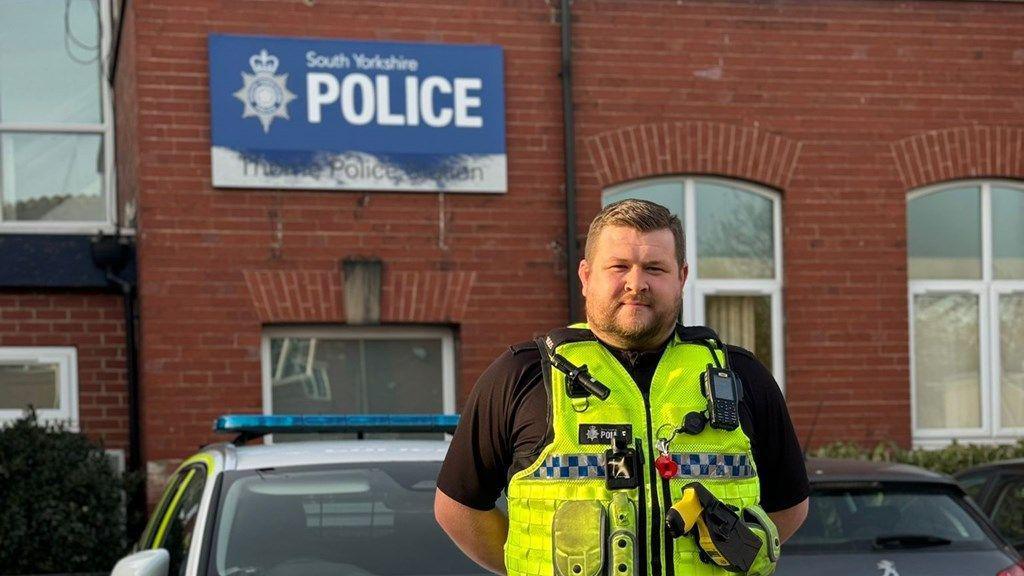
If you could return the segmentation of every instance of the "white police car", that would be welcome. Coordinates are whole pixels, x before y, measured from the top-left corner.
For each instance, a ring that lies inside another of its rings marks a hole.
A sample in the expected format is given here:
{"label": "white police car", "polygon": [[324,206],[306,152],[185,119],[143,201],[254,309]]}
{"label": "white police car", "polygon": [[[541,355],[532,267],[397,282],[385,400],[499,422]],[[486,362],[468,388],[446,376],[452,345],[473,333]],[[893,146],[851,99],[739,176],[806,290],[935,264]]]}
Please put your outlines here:
{"label": "white police car", "polygon": [[443,440],[330,440],[243,446],[245,441],[266,434],[325,432],[359,434],[379,432],[453,432],[459,417],[444,415],[359,415],[355,416],[226,416],[217,420],[217,431],[238,433],[235,442],[210,445],[185,461],[172,477],[137,546],[137,552],[119,561],[112,576],[338,576],[464,575],[485,573],[453,545],[433,519],[434,484],[449,443]]}

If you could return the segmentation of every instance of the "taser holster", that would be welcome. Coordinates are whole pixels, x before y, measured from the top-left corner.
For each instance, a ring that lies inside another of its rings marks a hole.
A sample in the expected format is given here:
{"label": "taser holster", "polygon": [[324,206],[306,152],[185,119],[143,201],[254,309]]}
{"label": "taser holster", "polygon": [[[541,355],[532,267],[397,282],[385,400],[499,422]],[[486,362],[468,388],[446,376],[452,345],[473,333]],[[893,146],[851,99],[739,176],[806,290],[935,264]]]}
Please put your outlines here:
{"label": "taser holster", "polygon": [[700,483],[692,482],[684,487],[682,498],[670,508],[667,518],[668,533],[677,538],[686,535],[692,535],[701,553],[701,559],[732,572],[746,573],[751,576],[766,576],[772,574],[779,556],[780,544],[776,526],[759,506],[746,507],[741,513],[719,500]]}

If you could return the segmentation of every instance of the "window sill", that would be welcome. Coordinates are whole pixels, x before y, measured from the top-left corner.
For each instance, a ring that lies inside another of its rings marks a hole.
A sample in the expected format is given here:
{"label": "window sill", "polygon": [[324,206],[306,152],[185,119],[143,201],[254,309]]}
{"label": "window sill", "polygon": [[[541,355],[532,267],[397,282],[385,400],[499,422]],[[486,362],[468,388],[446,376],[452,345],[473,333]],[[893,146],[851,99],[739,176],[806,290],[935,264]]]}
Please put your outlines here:
{"label": "window sill", "polygon": [[936,437],[929,438],[915,437],[912,441],[912,447],[915,449],[941,449],[950,446],[954,440],[961,445],[982,445],[986,446],[1009,445],[1016,443],[1020,436],[962,436],[953,438],[951,437],[940,438]]}
{"label": "window sill", "polygon": [[[70,234],[93,235],[100,233],[107,234],[115,234],[118,230],[114,223],[104,222],[62,222],[58,223],[50,222],[45,223],[35,222],[0,222],[0,234],[24,234],[43,235]],[[121,229],[121,235],[134,235],[134,229]]]}

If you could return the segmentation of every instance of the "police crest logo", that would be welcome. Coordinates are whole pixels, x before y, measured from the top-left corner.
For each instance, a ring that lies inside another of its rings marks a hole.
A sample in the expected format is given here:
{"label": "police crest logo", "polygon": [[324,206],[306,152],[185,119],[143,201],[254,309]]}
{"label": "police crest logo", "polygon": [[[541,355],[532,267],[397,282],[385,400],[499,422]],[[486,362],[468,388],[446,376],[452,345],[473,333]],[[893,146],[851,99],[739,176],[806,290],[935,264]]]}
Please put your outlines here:
{"label": "police crest logo", "polygon": [[242,71],[243,87],[233,94],[244,104],[243,118],[256,116],[262,125],[264,133],[268,133],[271,124],[274,118],[290,119],[286,106],[297,97],[286,88],[288,74],[274,75],[279,65],[278,57],[269,54],[265,48],[258,53],[251,56],[249,62],[253,75]]}

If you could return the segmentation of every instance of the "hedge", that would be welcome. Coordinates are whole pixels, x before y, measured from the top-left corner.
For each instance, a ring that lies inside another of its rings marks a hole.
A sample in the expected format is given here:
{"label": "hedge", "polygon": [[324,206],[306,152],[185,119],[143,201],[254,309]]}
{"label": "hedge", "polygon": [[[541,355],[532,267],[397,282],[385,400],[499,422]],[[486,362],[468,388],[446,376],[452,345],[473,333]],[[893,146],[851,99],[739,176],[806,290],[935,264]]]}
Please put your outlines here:
{"label": "hedge", "polygon": [[136,489],[137,480],[129,481],[113,470],[103,449],[81,434],[69,431],[62,425],[41,425],[33,411],[29,410],[25,417],[0,428],[0,574],[41,574],[109,571],[128,548],[124,502],[126,489]]}
{"label": "hedge", "polygon": [[1018,439],[1015,444],[991,445],[960,444],[955,441],[947,447],[940,449],[904,449],[891,442],[881,442],[873,448],[867,448],[851,442],[839,442],[826,445],[810,452],[810,455],[818,457],[839,458],[905,463],[914,465],[941,473],[952,474],[979,464],[1024,457],[1024,439]]}

